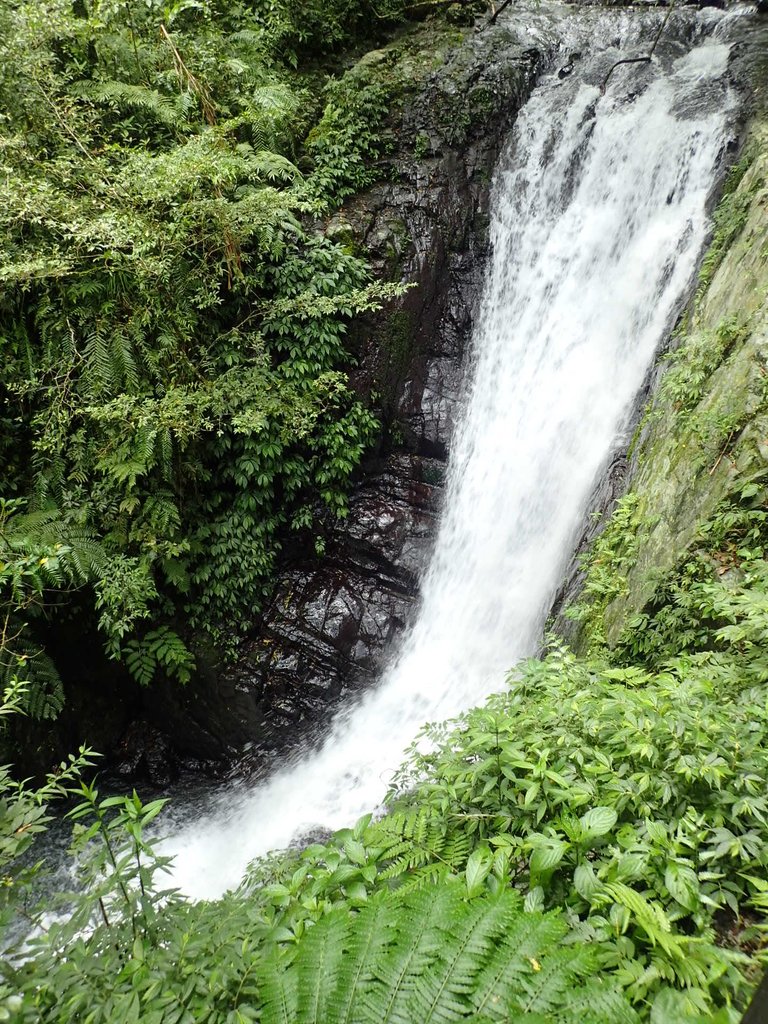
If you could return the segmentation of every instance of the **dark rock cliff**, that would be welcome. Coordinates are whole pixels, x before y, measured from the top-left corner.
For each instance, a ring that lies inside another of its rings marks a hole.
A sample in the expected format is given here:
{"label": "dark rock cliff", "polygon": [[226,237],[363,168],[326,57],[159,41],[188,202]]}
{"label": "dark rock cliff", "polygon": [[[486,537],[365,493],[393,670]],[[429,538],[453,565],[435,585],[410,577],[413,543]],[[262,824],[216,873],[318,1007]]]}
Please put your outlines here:
{"label": "dark rock cliff", "polygon": [[359,390],[375,396],[385,429],[382,444],[352,496],[348,518],[329,532],[324,557],[294,555],[234,665],[212,661],[187,688],[157,687],[143,695],[145,716],[172,739],[147,740],[147,727],[133,726],[125,745],[124,770],[132,773],[142,761],[157,776],[170,750],[182,759],[233,757],[249,746],[257,764],[292,740],[302,739],[342,697],[373,682],[411,615],[418,597],[418,580],[434,536],[456,403],[462,386],[462,365],[480,291],[488,243],[488,206],[492,176],[499,152],[542,67],[558,52],[554,36],[532,48],[530,38],[502,20],[463,33],[421,25],[387,47],[362,58],[369,65],[379,65],[403,84],[391,121],[392,151],[382,168],[381,183],[349,202],[325,227],[364,249],[379,277],[409,284],[408,290],[378,314],[355,326],[352,340],[358,358],[352,381]]}

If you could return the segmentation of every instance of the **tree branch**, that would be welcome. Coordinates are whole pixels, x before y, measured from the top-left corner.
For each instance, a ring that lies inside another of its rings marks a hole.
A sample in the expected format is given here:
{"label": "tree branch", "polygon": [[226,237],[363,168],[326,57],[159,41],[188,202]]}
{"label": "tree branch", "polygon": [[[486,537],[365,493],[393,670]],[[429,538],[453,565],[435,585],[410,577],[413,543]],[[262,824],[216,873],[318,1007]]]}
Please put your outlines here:
{"label": "tree branch", "polygon": [[[608,82],[615,69],[622,65],[641,63],[650,63],[660,39],[667,24],[674,8],[674,4],[671,4],[657,32],[653,42],[647,55],[640,57],[623,59],[615,62],[608,72],[601,86],[601,93],[605,93]],[[505,0],[505,4],[511,1]]]}

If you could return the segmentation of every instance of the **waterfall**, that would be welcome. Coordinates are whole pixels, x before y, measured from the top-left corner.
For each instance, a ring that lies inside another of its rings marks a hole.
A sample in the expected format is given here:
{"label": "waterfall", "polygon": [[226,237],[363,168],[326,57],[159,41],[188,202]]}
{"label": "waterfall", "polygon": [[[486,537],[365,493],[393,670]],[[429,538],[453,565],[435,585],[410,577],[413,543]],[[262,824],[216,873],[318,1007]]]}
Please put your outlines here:
{"label": "waterfall", "polygon": [[[693,278],[708,230],[707,202],[722,162],[734,102],[727,83],[729,47],[718,34],[720,13],[681,15],[686,30],[657,53],[652,65],[634,65],[613,73],[605,95],[600,87],[614,61],[652,40],[660,15],[600,15],[581,42],[593,51],[569,78],[546,77],[521,113],[496,175],[492,207],[492,254],[473,343],[462,415],[452,446],[444,512],[417,620],[379,686],[338,715],[321,746],[305,753],[254,789],[239,787],[222,797],[220,809],[184,824],[163,846],[176,857],[172,882],[193,897],[209,898],[238,883],[250,859],[289,844],[296,834],[314,826],[341,828],[381,803],[389,778],[423,723],[455,715],[503,685],[505,673],[517,660],[535,653],[546,615],[570,555],[593,485],[627,427],[629,414],[657,350]],[[594,34],[598,19],[606,37],[601,53]]]}

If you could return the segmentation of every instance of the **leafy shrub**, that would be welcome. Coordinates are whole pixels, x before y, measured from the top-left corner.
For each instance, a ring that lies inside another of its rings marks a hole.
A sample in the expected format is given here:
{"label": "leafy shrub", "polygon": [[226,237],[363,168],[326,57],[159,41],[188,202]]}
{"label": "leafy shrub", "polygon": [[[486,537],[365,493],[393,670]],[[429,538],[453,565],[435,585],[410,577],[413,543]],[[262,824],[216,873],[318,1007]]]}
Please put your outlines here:
{"label": "leafy shrub", "polygon": [[0,376],[0,452],[6,508],[3,545],[17,544],[0,580],[0,597],[22,640],[3,662],[6,678],[24,653],[37,667],[28,692],[28,709],[41,717],[55,716],[65,697],[54,665],[46,660],[46,630],[72,604],[96,612],[106,651],[125,662],[143,684],[161,672],[183,682],[194,662],[180,635],[182,618],[223,644],[235,643],[270,589],[279,555],[293,533],[320,546],[328,520],[346,514],[346,493],[364,452],[377,435],[377,421],[347,381],[346,324],[398,290],[372,282],[366,262],[316,229],[317,217],[372,180],[387,96],[373,76],[341,79],[319,103],[321,72],[288,71],[297,56],[350,41],[358,24],[370,28],[370,10],[356,0],[323,5],[181,3],[75,4],[49,0],[13,5],[0,13],[0,144],[6,185],[0,223],[0,331],[5,357]]}
{"label": "leafy shrub", "polygon": [[[162,863],[142,830],[160,808],[131,797],[102,800],[85,785],[77,819],[96,818],[77,841],[87,885],[67,917],[36,938],[32,958],[5,957],[6,991],[22,999],[22,1020],[157,1021],[234,1021],[506,1020],[530,1013],[545,1021],[737,1021],[755,977],[768,907],[766,820],[768,718],[765,685],[744,677],[734,650],[680,658],[658,674],[591,663],[555,647],[544,661],[526,663],[503,692],[451,725],[429,728],[430,752],[413,751],[390,793],[388,813],[378,821],[368,816],[328,841],[257,862],[239,890],[212,904],[191,904],[158,888]],[[98,841],[94,859],[85,858],[86,844]],[[740,948],[729,947],[725,937],[735,930]]]}

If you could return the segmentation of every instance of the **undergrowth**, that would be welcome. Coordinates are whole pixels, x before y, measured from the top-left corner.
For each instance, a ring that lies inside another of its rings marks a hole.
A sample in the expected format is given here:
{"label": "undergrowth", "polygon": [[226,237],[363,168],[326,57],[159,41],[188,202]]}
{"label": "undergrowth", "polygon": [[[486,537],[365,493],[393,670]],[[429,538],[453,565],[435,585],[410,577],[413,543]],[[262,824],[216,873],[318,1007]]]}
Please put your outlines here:
{"label": "undergrowth", "polygon": [[429,753],[414,747],[391,789],[384,818],[367,817],[324,842],[256,863],[240,890],[215,903],[191,904],[160,889],[163,863],[145,840],[142,827],[161,809],[133,798],[100,800],[94,789],[82,785],[78,819],[96,818],[77,843],[97,842],[95,860],[81,860],[86,884],[68,917],[44,928],[24,955],[5,955],[3,996],[12,1001],[18,1021],[223,1021],[343,1022],[496,1020],[536,1022],[737,1021],[765,958],[768,851],[768,709],[764,650],[726,632],[722,649],[677,657],[658,672],[587,661],[556,645],[544,660],[525,663],[510,679],[509,688],[454,723],[428,729]]}

